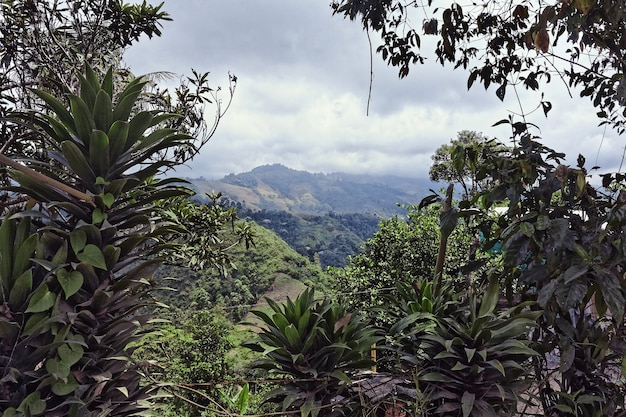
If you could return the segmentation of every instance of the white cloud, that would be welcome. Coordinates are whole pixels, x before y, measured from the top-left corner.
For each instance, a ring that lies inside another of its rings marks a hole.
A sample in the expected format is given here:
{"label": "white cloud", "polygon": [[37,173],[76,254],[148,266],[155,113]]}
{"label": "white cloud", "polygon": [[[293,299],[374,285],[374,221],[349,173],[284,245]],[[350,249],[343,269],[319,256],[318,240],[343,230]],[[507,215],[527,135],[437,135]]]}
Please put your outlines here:
{"label": "white cloud", "polygon": [[[175,21],[165,25],[162,38],[143,42],[126,53],[127,61],[136,73],[169,69],[181,73],[193,67],[201,71],[211,70],[212,80],[226,84],[226,74],[230,70],[240,78],[232,107],[221,123],[215,136],[189,168],[181,168],[178,175],[214,178],[249,170],[261,164],[281,163],[292,168],[316,172],[346,172],[426,176],[431,155],[437,147],[455,137],[459,130],[475,130],[506,142],[511,132],[507,126],[491,127],[494,122],[508,116],[508,111],[519,112],[517,97],[510,91],[504,103],[499,102],[492,90],[485,92],[480,85],[466,92],[467,73],[440,67],[432,58],[426,65],[414,67],[406,79],[398,81],[396,68],[387,67],[378,55],[374,57],[374,80],[371,93],[370,116],[366,116],[370,74],[368,42],[359,25],[331,15],[329,4],[318,0],[281,1],[217,0],[178,0],[164,3]],[[540,109],[527,119],[538,125],[545,143],[569,154],[568,162],[573,164],[579,152],[586,154],[589,166],[593,165],[600,145],[599,162],[618,167],[621,157],[622,141],[611,131],[603,138],[592,106],[581,98],[567,99],[563,85],[555,84],[549,99],[553,99],[555,108],[546,119]],[[520,90],[520,97],[527,111],[538,104],[539,97]]]}

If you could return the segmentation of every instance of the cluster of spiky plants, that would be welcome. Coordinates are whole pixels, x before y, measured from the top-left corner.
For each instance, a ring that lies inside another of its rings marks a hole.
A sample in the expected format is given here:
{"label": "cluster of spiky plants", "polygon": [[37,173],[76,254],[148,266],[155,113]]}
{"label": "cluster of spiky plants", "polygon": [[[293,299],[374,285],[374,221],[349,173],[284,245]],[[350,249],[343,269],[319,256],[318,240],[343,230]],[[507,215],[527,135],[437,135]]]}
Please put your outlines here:
{"label": "cluster of spiky plants", "polygon": [[264,323],[257,340],[247,345],[254,350],[265,353],[265,358],[257,362],[254,366],[285,377],[277,390],[268,395],[268,401],[280,403],[283,411],[301,410],[302,416],[337,416],[345,413],[359,403],[351,397],[349,390],[352,375],[356,370],[367,368],[373,364],[370,357],[371,346],[380,340],[374,329],[366,325],[358,315],[347,313],[340,305],[327,300],[316,300],[314,290],[308,288],[292,302],[289,298],[286,303],[279,304],[267,299],[272,311],[268,313],[261,311],[252,311]]}
{"label": "cluster of spiky plants", "polygon": [[129,344],[141,336],[143,325],[151,318],[143,307],[152,303],[150,278],[159,258],[155,256],[162,247],[163,238],[178,229],[176,225],[163,221],[154,208],[156,202],[172,196],[187,195],[189,191],[174,180],[155,180],[153,176],[173,163],[167,159],[153,160],[154,155],[191,139],[172,130],[159,128],[159,123],[176,116],[152,111],[137,111],[137,102],[146,83],[143,79],[134,79],[117,95],[113,90],[113,71],[109,71],[101,82],[89,66],[80,77],[80,94],[72,94],[68,89],[65,100],[60,100],[44,92],[37,92],[51,112],[23,115],[44,140],[48,148],[49,162],[28,165],[14,164],[9,173],[15,182],[12,191],[28,195],[32,203],[25,211],[5,215],[0,228],[0,278],[2,303],[0,307],[0,406],[4,417],[19,415],[72,416],[131,415],[143,409],[148,389],[140,384],[140,368],[131,361]]}

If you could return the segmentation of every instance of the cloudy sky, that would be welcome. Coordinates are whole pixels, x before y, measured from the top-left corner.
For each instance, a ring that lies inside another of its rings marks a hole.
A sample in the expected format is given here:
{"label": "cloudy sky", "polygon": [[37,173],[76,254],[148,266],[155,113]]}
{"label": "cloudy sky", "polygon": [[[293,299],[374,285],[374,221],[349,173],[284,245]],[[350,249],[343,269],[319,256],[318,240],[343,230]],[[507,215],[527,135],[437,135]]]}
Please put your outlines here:
{"label": "cloudy sky", "polygon": [[[511,134],[505,126],[491,127],[495,122],[508,116],[511,111],[519,113],[519,106],[510,93],[503,104],[496,98],[493,90],[486,91],[481,87],[466,91],[466,73],[441,67],[431,58],[427,64],[414,67],[407,78],[399,81],[396,69],[385,66],[379,54],[374,57],[370,113],[366,116],[370,71],[370,55],[367,37],[358,24],[333,15],[328,0],[165,0],[164,8],[174,20],[164,24],[162,37],[143,40],[126,52],[125,61],[136,75],[162,70],[189,75],[191,67],[201,72],[210,71],[212,84],[227,89],[229,72],[239,77],[233,104],[221,122],[215,135],[194,161],[176,173],[181,176],[217,179],[229,174],[248,171],[259,165],[279,163],[294,169],[316,172],[336,172],[386,174],[413,177],[427,177],[431,156],[437,147],[455,137],[459,130],[473,130],[506,142]],[[624,144],[615,132],[598,127],[595,112],[587,99],[569,98],[563,85],[555,81],[547,97],[555,106],[547,119],[540,110],[527,119],[538,125],[545,144],[568,154],[568,160],[573,164],[579,152],[587,157],[588,164],[617,169],[620,163]],[[524,108],[527,112],[537,106],[538,98],[521,92]],[[213,118],[210,108],[206,117]]]}

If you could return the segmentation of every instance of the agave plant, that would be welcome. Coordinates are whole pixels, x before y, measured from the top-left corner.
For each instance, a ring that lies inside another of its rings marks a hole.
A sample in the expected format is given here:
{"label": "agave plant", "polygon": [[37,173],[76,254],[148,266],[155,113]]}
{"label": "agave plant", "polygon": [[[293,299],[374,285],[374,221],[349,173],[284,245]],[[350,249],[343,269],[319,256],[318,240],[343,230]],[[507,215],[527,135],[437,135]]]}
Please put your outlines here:
{"label": "agave plant", "polygon": [[507,311],[497,312],[496,308],[499,297],[499,287],[496,279],[492,279],[480,302],[474,294],[464,301],[457,302],[457,311],[453,314],[433,315],[433,311],[449,311],[449,306],[445,309],[429,308],[429,303],[397,323],[393,330],[407,335],[405,341],[401,346],[401,363],[404,368],[414,370],[420,391],[426,395],[427,415],[438,416],[487,417],[514,412],[522,392],[528,387],[527,379],[529,359],[537,354],[530,346],[528,336],[540,313],[527,309],[529,303],[523,303]]}
{"label": "agave plant", "polygon": [[284,377],[280,387],[268,396],[267,401],[281,403],[282,411],[299,410],[303,416],[330,416],[341,415],[354,406],[349,390],[351,374],[360,369],[368,368],[373,364],[370,355],[372,345],[380,340],[373,329],[365,325],[358,315],[346,313],[342,307],[328,300],[316,301],[313,289],[307,289],[293,301],[289,299],[282,305],[268,299],[272,312],[252,311],[264,324],[257,339],[245,345],[256,351],[264,353],[266,357],[252,365]]}
{"label": "agave plant", "polygon": [[189,191],[174,180],[154,180],[153,176],[173,162],[166,160],[152,161],[153,156],[191,138],[157,126],[162,122],[176,116],[149,111],[137,111],[137,102],[146,81],[134,79],[116,96],[113,90],[113,73],[110,69],[101,83],[89,66],[80,79],[80,94],[67,94],[69,108],[60,100],[44,92],[37,92],[52,113],[25,115],[48,145],[49,164],[13,164],[9,172],[16,185],[10,190],[28,195],[32,202],[29,210],[5,216],[0,229],[0,275],[2,303],[0,317],[0,408],[5,416],[71,416],[132,415],[143,409],[148,390],[140,384],[140,368],[129,360],[132,349],[129,344],[141,337],[143,325],[151,318],[142,307],[152,304],[150,278],[159,260],[156,256],[168,234],[181,230],[175,225],[161,220],[154,203],[172,196],[189,195]]}

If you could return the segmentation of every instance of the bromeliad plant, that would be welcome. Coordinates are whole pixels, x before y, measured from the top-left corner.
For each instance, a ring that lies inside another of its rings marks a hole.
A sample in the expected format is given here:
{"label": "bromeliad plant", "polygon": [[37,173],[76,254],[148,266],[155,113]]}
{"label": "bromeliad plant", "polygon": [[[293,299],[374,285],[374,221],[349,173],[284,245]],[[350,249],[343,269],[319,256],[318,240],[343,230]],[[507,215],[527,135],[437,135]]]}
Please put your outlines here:
{"label": "bromeliad plant", "polygon": [[137,103],[146,81],[135,78],[117,95],[113,90],[113,73],[110,69],[101,83],[89,66],[80,78],[80,93],[65,96],[70,105],[44,92],[36,92],[52,113],[24,115],[26,124],[31,122],[48,146],[49,163],[23,165],[3,156],[3,162],[12,166],[9,172],[14,181],[11,191],[28,195],[31,202],[25,211],[5,215],[0,228],[0,277],[2,302],[0,309],[0,407],[4,416],[69,416],[132,415],[145,408],[148,389],[140,384],[140,368],[130,361],[130,343],[141,337],[143,325],[151,318],[143,307],[152,304],[150,278],[159,261],[158,255],[168,235],[182,230],[174,224],[162,220],[154,203],[174,196],[189,195],[189,191],[174,180],[155,180],[153,176],[174,163],[167,160],[151,160],[153,156],[192,139],[171,129],[158,128],[160,123],[177,116],[153,111],[137,111]]}
{"label": "bromeliad plant", "polygon": [[373,329],[365,325],[359,316],[344,312],[343,308],[327,299],[323,301],[315,301],[314,289],[307,289],[293,301],[289,299],[283,304],[278,304],[268,299],[272,312],[252,311],[256,316],[262,320],[263,326],[257,340],[246,345],[250,348],[265,354],[266,358],[258,361],[254,366],[285,377],[280,382],[280,387],[271,393],[265,401],[281,403],[282,411],[292,411],[299,410],[302,416],[332,416],[341,415],[359,405],[351,397],[349,389],[351,381],[350,377],[355,371],[373,366],[370,354],[372,346],[380,340]]}
{"label": "bromeliad plant", "polygon": [[[521,394],[527,389],[530,364],[529,359],[537,354],[529,345],[528,335],[540,313],[527,310],[528,304],[522,304],[503,312],[498,312],[499,286],[496,279],[492,279],[480,301],[473,293],[468,300],[456,303],[456,311],[450,314],[450,304],[444,309],[439,307],[421,308],[402,319],[392,328],[392,332],[400,332],[408,336],[400,347],[401,359],[401,370],[412,370],[415,374],[419,389],[425,396],[428,416],[493,417],[515,411]],[[427,302],[426,307],[432,306],[432,302]]]}

